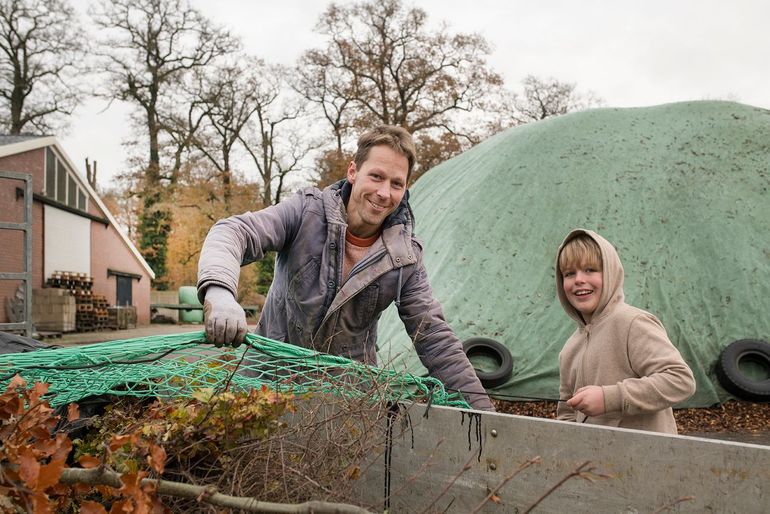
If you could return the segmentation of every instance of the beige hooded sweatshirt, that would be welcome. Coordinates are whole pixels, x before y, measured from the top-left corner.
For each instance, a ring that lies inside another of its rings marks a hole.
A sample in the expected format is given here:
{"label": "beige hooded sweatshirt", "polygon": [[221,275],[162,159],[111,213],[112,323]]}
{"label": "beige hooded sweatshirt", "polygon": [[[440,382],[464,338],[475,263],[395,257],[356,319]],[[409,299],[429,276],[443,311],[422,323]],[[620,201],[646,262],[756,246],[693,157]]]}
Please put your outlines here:
{"label": "beige hooded sweatshirt", "polygon": [[[562,401],[557,406],[557,418],[563,420],[676,434],[677,429],[672,406],[689,398],[695,392],[695,382],[692,372],[670,340],[661,322],[652,314],[624,303],[623,289],[624,271],[616,250],[608,241],[590,230],[576,229],[567,236],[559,248],[556,261],[557,294],[565,311],[577,322],[578,328],[567,341],[559,355],[560,381],[560,399],[567,400],[580,388],[589,385],[600,385],[604,391],[605,414],[588,418]],[[580,234],[586,234],[595,240],[601,249],[603,286],[598,306],[591,317],[590,323],[586,324],[579,311],[570,304],[564,292],[558,262],[562,249],[567,242]]]}

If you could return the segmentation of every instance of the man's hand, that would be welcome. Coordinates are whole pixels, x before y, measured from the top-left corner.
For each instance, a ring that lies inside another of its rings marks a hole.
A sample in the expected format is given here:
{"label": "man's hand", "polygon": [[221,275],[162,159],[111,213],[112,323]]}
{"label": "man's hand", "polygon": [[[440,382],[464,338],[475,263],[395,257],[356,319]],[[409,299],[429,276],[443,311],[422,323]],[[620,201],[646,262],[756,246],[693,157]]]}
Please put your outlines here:
{"label": "man's hand", "polygon": [[604,394],[602,387],[592,385],[579,388],[576,392],[566,403],[574,409],[588,416],[597,416],[605,413]]}
{"label": "man's hand", "polygon": [[203,308],[206,339],[217,346],[230,345],[237,347],[244,341],[247,331],[246,314],[228,289],[217,286],[210,286],[206,289]]}

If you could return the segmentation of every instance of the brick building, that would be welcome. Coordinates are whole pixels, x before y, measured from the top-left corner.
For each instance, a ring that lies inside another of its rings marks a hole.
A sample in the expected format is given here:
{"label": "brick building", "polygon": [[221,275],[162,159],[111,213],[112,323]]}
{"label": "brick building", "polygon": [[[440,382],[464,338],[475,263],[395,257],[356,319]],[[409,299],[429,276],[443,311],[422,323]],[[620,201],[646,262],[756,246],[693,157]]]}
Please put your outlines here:
{"label": "brick building", "polygon": [[[93,293],[105,296],[109,304],[118,306],[133,305],[137,310],[137,323],[149,324],[151,281],[155,274],[129,239],[117,226],[115,219],[90,185],[79,173],[56,139],[52,136],[0,135],[0,172],[31,174],[33,187],[31,265],[33,290],[42,288],[55,271],[63,271],[87,274],[93,278]],[[0,222],[20,223],[24,221],[24,181],[0,178]],[[23,272],[25,266],[24,233],[17,230],[0,230],[0,272]],[[0,285],[0,323],[7,322],[6,299],[14,295],[21,281],[1,280]]]}

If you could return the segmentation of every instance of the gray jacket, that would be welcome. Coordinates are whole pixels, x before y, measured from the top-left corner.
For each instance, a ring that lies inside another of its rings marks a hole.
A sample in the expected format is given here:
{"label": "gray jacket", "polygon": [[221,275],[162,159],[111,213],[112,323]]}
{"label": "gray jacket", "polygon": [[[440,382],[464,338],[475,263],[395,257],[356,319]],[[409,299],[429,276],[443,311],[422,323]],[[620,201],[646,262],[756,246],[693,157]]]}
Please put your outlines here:
{"label": "gray jacket", "polygon": [[440,304],[434,297],[422,261],[422,249],[412,232],[412,217],[406,194],[397,210],[384,221],[382,234],[363,259],[354,266],[346,280],[342,275],[346,222],[345,204],[350,192],[350,185],[344,180],[322,190],[311,187],[274,206],[221,220],[213,226],[204,243],[199,263],[198,294],[202,302],[207,286],[217,285],[227,288],[236,296],[240,267],[262,258],[267,251],[277,251],[274,277],[256,331],[266,337],[373,364],[377,361],[377,324],[383,312],[393,301],[423,364],[433,376],[453,390],[461,390],[474,408],[488,410],[493,408],[458,340],[445,321]]}

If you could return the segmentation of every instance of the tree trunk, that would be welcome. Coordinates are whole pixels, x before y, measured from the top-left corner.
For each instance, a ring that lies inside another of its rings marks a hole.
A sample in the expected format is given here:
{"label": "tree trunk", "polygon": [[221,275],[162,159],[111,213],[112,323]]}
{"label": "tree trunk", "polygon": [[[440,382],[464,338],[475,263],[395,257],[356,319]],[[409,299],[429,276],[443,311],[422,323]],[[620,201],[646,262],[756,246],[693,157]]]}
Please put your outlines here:
{"label": "tree trunk", "polygon": [[168,238],[171,230],[172,214],[165,204],[170,191],[161,183],[159,147],[158,139],[159,129],[153,109],[147,110],[150,151],[150,162],[145,171],[143,197],[143,207],[139,217],[138,233],[141,252],[148,264],[156,274],[154,285],[155,289],[164,290],[168,288],[166,277],[166,259],[168,244]]}

